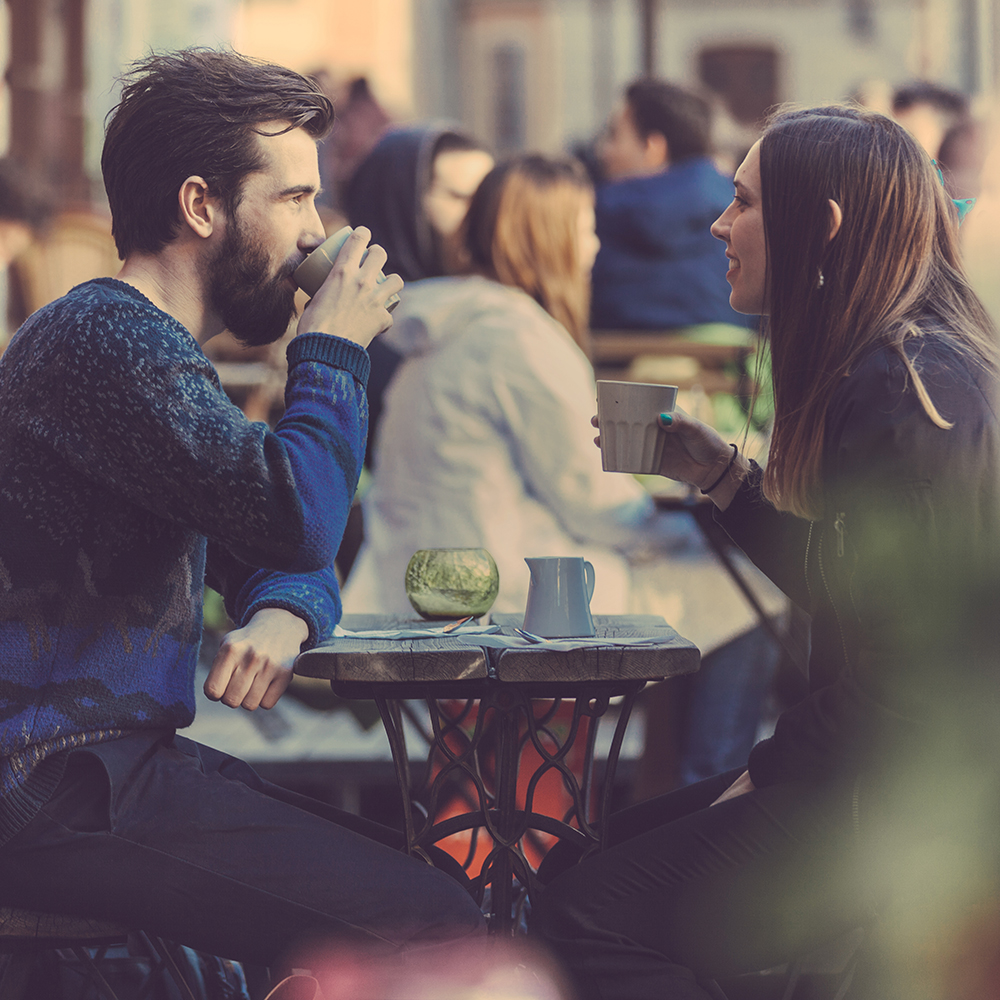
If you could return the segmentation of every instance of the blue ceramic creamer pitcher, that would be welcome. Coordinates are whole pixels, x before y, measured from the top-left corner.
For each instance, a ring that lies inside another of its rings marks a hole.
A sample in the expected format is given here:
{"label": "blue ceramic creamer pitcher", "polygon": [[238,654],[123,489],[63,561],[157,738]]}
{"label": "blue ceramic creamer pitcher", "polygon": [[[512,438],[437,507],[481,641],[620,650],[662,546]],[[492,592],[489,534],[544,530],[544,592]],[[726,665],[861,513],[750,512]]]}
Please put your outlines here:
{"label": "blue ceramic creamer pitcher", "polygon": [[595,575],[592,564],[581,557],[539,557],[524,559],[531,573],[523,628],[527,631],[546,638],[591,636],[596,634],[589,604],[594,591]]}

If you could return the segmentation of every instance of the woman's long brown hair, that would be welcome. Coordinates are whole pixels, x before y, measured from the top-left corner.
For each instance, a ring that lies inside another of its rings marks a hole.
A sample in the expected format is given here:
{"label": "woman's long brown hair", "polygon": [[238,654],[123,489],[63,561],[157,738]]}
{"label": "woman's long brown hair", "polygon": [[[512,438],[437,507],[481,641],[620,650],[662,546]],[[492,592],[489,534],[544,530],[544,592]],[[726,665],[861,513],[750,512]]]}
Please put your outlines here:
{"label": "woman's long brown hair", "polygon": [[[841,380],[875,343],[890,346],[900,354],[926,414],[941,428],[952,426],[935,408],[905,343],[934,329],[976,363],[997,369],[997,347],[992,322],[966,279],[960,259],[956,214],[927,155],[904,129],[888,118],[859,108],[834,106],[779,113],[766,128],[760,144],[761,189],[767,256],[768,327],[772,353],[775,417],[763,492],[776,507],[810,519],[823,516],[821,469],[825,420],[830,400]],[[830,198],[842,208],[843,222],[833,240],[828,238],[831,225]]]}
{"label": "woman's long brown hair", "polygon": [[475,270],[503,284],[524,290],[566,329],[589,358],[590,352],[588,325],[589,299],[589,277],[580,265],[578,228],[580,212],[594,197],[584,169],[578,162],[527,154],[498,164],[484,179],[473,198],[465,223],[465,241]]}

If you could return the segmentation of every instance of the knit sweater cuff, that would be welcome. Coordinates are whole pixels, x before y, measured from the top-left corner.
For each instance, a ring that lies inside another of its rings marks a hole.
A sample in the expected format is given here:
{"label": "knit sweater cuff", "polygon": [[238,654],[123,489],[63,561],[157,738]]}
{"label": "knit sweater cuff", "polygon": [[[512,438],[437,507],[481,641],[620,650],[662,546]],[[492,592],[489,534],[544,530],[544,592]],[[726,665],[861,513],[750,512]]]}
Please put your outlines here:
{"label": "knit sweater cuff", "polygon": [[312,332],[296,336],[289,345],[286,352],[289,371],[297,364],[304,361],[316,361],[344,370],[352,374],[362,386],[367,386],[371,365],[367,351],[354,342],[332,335]]}

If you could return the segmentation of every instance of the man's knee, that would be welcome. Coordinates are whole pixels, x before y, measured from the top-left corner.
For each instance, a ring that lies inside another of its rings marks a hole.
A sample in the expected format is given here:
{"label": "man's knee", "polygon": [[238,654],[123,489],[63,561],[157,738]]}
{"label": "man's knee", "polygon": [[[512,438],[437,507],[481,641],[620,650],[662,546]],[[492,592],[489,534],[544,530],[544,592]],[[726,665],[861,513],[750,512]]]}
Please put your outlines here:
{"label": "man's knee", "polygon": [[484,914],[467,887],[447,873],[435,868],[427,867],[427,887],[421,901],[422,916],[425,922],[425,930],[419,933],[418,938],[422,940],[441,938],[457,938],[484,933],[486,928]]}

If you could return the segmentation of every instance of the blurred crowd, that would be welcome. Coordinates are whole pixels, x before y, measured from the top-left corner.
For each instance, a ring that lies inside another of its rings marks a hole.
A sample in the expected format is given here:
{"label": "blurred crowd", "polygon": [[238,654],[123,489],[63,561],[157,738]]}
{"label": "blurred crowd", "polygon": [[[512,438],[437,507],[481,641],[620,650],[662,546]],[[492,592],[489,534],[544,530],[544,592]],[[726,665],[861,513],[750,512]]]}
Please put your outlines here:
{"label": "blurred crowd", "polygon": [[[408,558],[418,548],[448,546],[486,547],[500,566],[501,588],[495,611],[523,611],[528,583],[525,555],[582,554],[596,566],[595,613],[660,613],[703,650],[699,674],[646,690],[646,738],[632,793],[637,800],[739,765],[776,712],[801,695],[803,680],[790,655],[781,651],[687,513],[656,502],[634,478],[604,474],[587,426],[595,405],[595,346],[610,331],[648,338],[649,349],[618,370],[598,365],[597,376],[679,383],[681,404],[748,446],[764,460],[771,407],[767,345],[758,340],[756,319],[733,312],[724,247],[708,229],[733,198],[732,174],[756,136],[734,124],[712,96],[668,81],[642,78],[627,86],[603,128],[571,157],[516,156],[496,165],[485,143],[451,122],[392,124],[363,79],[350,82],[339,105],[341,126],[324,159],[331,225],[366,225],[408,284],[392,330],[373,343],[367,480],[358,518],[361,553],[345,569],[344,610],[408,613],[403,581]],[[870,83],[851,98],[899,119],[937,161],[952,197],[976,197],[985,156],[985,123],[974,116],[967,96],[929,82],[894,87]],[[736,385],[713,387],[690,357],[657,357],[659,341],[730,346],[750,360]],[[747,563],[738,567],[793,649],[802,624],[772,586]]]}

